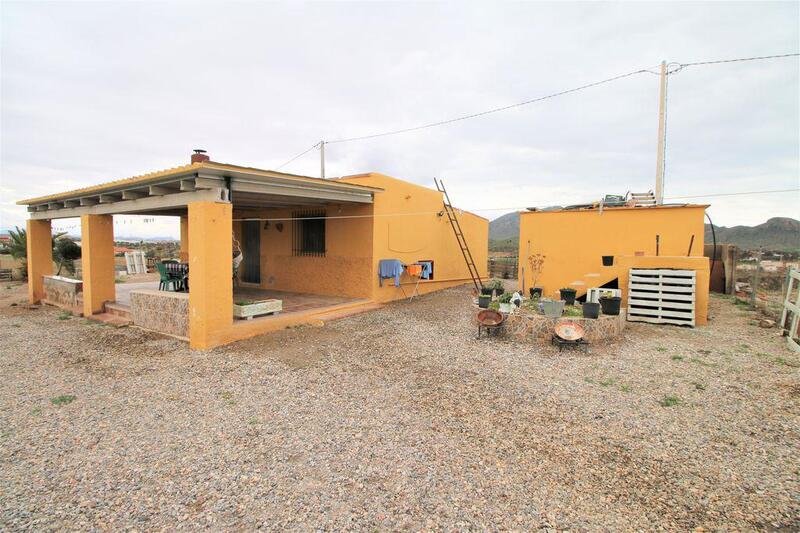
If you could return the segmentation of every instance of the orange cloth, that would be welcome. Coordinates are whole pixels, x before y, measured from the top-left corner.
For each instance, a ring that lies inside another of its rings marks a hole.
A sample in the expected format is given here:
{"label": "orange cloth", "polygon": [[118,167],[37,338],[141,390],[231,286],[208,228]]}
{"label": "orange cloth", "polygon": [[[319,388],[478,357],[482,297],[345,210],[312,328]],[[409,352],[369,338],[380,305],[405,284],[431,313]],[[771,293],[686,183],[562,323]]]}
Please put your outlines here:
{"label": "orange cloth", "polygon": [[412,265],[408,265],[406,269],[409,275],[412,276],[416,277],[420,277],[422,272],[422,266],[413,264]]}

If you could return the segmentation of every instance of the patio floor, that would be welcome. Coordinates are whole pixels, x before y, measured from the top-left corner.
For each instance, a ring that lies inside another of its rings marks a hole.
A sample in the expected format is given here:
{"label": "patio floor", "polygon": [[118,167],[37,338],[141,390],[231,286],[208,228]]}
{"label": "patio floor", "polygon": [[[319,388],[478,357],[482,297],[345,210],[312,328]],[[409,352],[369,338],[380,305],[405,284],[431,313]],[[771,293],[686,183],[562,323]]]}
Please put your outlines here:
{"label": "patio floor", "polygon": [[[279,299],[282,303],[284,313],[302,311],[333,306],[357,300],[353,298],[310,294],[254,288],[235,287],[233,298],[234,302],[245,300]],[[158,290],[159,281],[131,283],[121,283],[116,285],[116,303],[121,305],[130,306],[130,291],[135,290]]]}

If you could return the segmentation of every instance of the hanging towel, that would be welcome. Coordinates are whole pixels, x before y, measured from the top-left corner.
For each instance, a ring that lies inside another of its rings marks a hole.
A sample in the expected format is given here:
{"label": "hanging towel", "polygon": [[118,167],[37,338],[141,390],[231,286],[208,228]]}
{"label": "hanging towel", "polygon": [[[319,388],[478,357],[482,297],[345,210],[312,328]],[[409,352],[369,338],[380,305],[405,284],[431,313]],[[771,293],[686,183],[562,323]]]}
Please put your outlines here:
{"label": "hanging towel", "polygon": [[422,266],[419,264],[412,264],[407,266],[406,270],[410,276],[416,277],[420,277],[422,272]]}
{"label": "hanging towel", "polygon": [[393,278],[395,279],[394,286],[400,286],[400,277],[403,271],[403,265],[398,259],[381,259],[379,262],[379,271],[378,275],[379,279],[379,285],[382,286],[382,280]]}
{"label": "hanging towel", "polygon": [[421,275],[422,279],[430,279],[430,277],[432,273],[432,266],[431,262],[419,262],[421,263],[417,263],[422,267],[422,271]]}

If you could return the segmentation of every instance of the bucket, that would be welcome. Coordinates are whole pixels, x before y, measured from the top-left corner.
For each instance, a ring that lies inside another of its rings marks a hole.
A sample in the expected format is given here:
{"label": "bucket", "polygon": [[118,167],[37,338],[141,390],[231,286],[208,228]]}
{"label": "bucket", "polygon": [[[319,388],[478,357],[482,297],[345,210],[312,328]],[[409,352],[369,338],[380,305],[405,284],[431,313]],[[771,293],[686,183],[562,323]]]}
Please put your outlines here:
{"label": "bucket", "polygon": [[583,317],[586,318],[595,319],[599,318],[601,306],[599,303],[591,302],[587,302],[582,305]]}
{"label": "bucket", "polygon": [[599,300],[600,306],[601,304],[603,314],[615,316],[620,314],[620,310],[621,298],[616,296],[612,297],[601,297]]}

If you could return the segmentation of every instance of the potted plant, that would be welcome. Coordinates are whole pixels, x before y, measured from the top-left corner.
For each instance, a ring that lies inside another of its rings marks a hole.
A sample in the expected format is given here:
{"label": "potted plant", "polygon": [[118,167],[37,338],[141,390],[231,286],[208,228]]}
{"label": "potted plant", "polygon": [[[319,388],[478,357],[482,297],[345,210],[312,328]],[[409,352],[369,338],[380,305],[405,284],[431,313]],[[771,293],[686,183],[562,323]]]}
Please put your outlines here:
{"label": "potted plant", "polygon": [[620,314],[620,310],[621,298],[617,296],[608,296],[604,295],[599,298],[599,302],[602,309],[602,313],[606,315],[610,315],[615,316]]}
{"label": "potted plant", "polygon": [[541,297],[542,293],[542,287],[536,286],[541,275],[546,257],[542,254],[538,253],[529,255],[527,260],[528,260],[529,267],[532,278],[532,285],[529,289],[530,297],[532,298]]}
{"label": "potted plant", "polygon": [[482,295],[487,295],[491,297],[493,293],[493,286],[491,285],[481,286],[480,293]]}
{"label": "potted plant", "polygon": [[511,302],[512,298],[512,293],[505,293],[500,295],[498,299],[500,311],[504,313],[511,313],[514,306]]}
{"label": "potted plant", "polygon": [[584,318],[595,319],[599,318],[600,309],[601,307],[599,303],[593,302],[585,302],[582,307],[583,315]]}
{"label": "potted plant", "polygon": [[544,299],[541,303],[543,313],[548,317],[552,318],[556,318],[561,317],[564,309],[565,303],[563,300],[555,300]]}
{"label": "potted plant", "polygon": [[492,282],[492,287],[494,291],[495,296],[499,297],[501,295],[505,293],[504,286],[502,280],[498,279],[494,279]]}
{"label": "potted plant", "polygon": [[497,302],[491,302],[488,307],[490,310],[499,311],[499,303]]}
{"label": "potted plant", "polygon": [[614,262],[614,256],[612,255],[606,255],[602,256],[602,265],[605,266],[613,266]]}
{"label": "potted plant", "polygon": [[559,289],[561,299],[565,301],[567,305],[574,305],[575,301],[576,293],[576,289],[567,287]]}
{"label": "potted plant", "polygon": [[492,300],[492,297],[491,292],[488,294],[484,294],[482,293],[478,298],[478,304],[480,308],[487,309]]}

